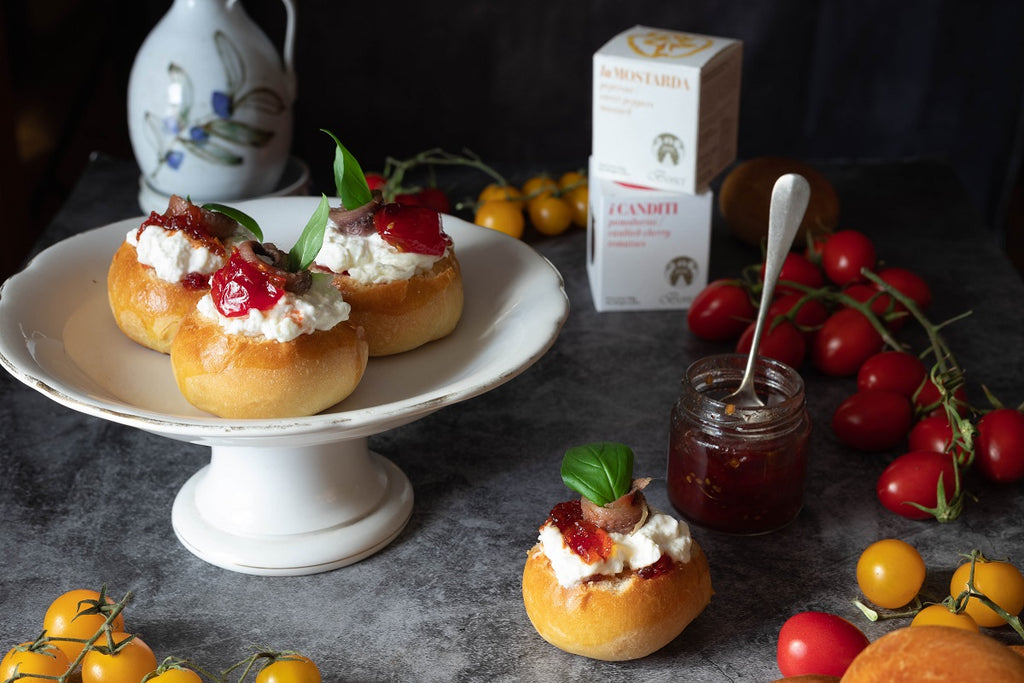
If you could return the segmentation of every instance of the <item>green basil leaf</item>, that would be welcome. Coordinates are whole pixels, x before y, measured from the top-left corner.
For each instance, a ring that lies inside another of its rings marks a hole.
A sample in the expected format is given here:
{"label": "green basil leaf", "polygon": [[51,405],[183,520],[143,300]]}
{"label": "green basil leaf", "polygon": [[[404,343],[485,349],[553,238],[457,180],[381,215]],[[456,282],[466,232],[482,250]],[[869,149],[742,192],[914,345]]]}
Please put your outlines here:
{"label": "green basil leaf", "polygon": [[295,272],[308,268],[319,252],[323,243],[330,208],[326,195],[322,195],[321,201],[306,225],[296,243],[289,252],[289,268]]}
{"label": "green basil leaf", "polygon": [[223,214],[236,221],[252,233],[258,241],[263,242],[263,235],[260,227],[255,219],[241,211],[232,207],[216,203],[207,203],[202,205],[203,209]]}
{"label": "green basil leaf", "polygon": [[634,455],[629,447],[622,444],[611,442],[601,442],[572,448],[564,454],[561,470],[562,479],[566,486],[599,505],[606,505],[629,492],[631,487]]}
{"label": "green basil leaf", "polygon": [[372,201],[372,195],[366,180],[365,175],[356,159],[342,144],[334,134],[327,130],[321,129],[335,141],[337,147],[333,166],[335,182],[337,193],[345,209],[351,210],[362,206]]}

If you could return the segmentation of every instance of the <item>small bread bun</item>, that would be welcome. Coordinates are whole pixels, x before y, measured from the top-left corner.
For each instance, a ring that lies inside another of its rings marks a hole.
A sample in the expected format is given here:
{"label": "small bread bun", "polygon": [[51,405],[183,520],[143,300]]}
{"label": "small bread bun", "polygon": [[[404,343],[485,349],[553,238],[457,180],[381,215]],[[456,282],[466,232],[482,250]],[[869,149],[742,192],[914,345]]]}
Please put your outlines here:
{"label": "small bread bun", "polygon": [[788,173],[795,173],[804,177],[809,183],[811,190],[808,206],[794,242],[794,246],[801,247],[807,243],[807,234],[812,237],[831,234],[838,224],[839,210],[839,199],[834,187],[822,173],[807,163],[783,157],[758,157],[739,164],[730,171],[723,180],[719,195],[719,206],[722,216],[734,234],[742,241],[758,248],[767,235],[771,193],[775,183],[779,177]]}
{"label": "small bread bun", "polygon": [[343,321],[330,329],[301,335],[286,343],[260,336],[253,337],[225,333],[216,320],[207,319],[196,310],[184,320],[173,342],[170,353],[173,372],[180,391],[192,405],[223,418],[276,418],[314,415],[334,405],[350,395],[361,380],[367,365],[367,344],[362,331]]}
{"label": "small bread bun", "polygon": [[335,274],[332,282],[352,308],[349,319],[352,324],[363,327],[366,332],[370,356],[383,356],[401,353],[446,336],[454,330],[461,317],[464,297],[460,266],[453,248],[447,254],[436,262],[431,271],[408,279],[376,284],[361,283],[346,275]]}
{"label": "small bread bun", "polygon": [[984,634],[946,626],[908,626],[889,633],[875,640],[854,659],[841,679],[842,683],[908,683],[912,681],[927,681],[931,683],[974,681],[989,683],[1007,683],[1024,681],[1024,658],[999,641]]}
{"label": "small bread bun", "polygon": [[154,270],[140,263],[137,258],[135,246],[123,241],[115,253],[108,271],[107,286],[109,303],[117,325],[127,337],[146,347],[164,353],[169,353],[172,341],[183,319],[189,314],[206,290],[190,289],[181,284],[164,281],[157,277]]}
{"label": "small bread bun", "polygon": [[523,573],[522,590],[526,611],[533,625],[544,640],[567,652],[599,660],[622,661],[644,657],[667,645],[709,604],[712,593],[710,574],[706,556],[695,540],[691,546],[691,559],[685,563],[674,563],[669,571],[646,579],[631,570],[619,575],[586,582],[567,588],[558,583],[549,560],[538,543],[530,550]]}

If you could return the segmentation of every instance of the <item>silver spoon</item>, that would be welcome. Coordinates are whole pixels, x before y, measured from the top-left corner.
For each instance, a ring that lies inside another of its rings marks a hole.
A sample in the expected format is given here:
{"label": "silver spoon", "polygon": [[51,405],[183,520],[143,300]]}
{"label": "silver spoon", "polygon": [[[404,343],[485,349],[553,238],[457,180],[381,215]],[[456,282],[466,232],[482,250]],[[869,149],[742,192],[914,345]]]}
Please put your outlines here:
{"label": "silver spoon", "polygon": [[806,179],[798,174],[786,174],[777,179],[771,194],[765,270],[760,305],[745,371],[740,386],[736,391],[725,397],[723,401],[738,408],[757,408],[765,405],[755,392],[754,370],[761,337],[769,308],[783,262],[792,245],[808,204],[811,189]]}

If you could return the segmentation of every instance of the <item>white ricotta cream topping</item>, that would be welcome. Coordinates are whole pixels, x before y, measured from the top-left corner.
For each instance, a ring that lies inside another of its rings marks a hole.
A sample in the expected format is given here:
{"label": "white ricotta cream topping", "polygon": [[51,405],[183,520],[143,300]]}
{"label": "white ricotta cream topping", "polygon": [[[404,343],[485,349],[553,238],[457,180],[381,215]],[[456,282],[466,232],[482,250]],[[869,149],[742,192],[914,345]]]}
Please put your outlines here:
{"label": "white ricotta cream topping", "polygon": [[[182,230],[168,230],[158,225],[146,225],[138,237],[138,229],[134,228],[126,234],[126,241],[136,247],[137,259],[141,264],[152,267],[159,279],[169,282],[179,282],[189,273],[211,274],[225,265],[226,257],[213,252],[203,244],[193,240]],[[226,253],[230,253],[232,246],[252,237],[246,233],[236,235],[222,241],[227,248]]]}
{"label": "white ricotta cream topping", "polygon": [[281,342],[287,342],[303,334],[309,334],[317,330],[327,330],[348,319],[351,307],[333,286],[329,275],[314,274],[312,287],[305,293],[299,296],[287,291],[271,308],[264,310],[251,309],[245,316],[225,317],[219,313],[209,293],[203,296],[197,304],[198,311],[205,317],[217,321],[226,333],[249,336],[262,336]]}
{"label": "white ricotta cream topping", "polygon": [[684,563],[689,561],[692,541],[687,523],[651,508],[650,514],[645,524],[633,534],[608,533],[613,542],[613,548],[608,558],[588,565],[567,546],[559,529],[549,521],[540,528],[539,540],[543,551],[549,560],[559,583],[564,587],[570,587],[593,575],[614,575],[627,570],[637,570],[655,563],[665,553],[677,562]]}
{"label": "white ricotta cream topping", "polygon": [[337,273],[345,273],[362,284],[375,284],[408,279],[430,271],[438,260],[444,257],[402,251],[387,242],[376,232],[365,236],[349,234],[339,230],[334,222],[329,220],[321,249],[315,262]]}

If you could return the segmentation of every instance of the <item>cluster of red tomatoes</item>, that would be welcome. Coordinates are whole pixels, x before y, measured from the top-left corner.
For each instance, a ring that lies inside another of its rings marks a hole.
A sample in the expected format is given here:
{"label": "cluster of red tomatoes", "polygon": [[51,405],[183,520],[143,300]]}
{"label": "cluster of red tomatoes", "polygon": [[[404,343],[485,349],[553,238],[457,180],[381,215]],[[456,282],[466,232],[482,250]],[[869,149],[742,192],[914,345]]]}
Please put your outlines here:
{"label": "cluster of red tomatoes", "polygon": [[[856,378],[857,390],[834,411],[831,424],[838,439],[849,447],[866,452],[888,451],[907,443],[908,449],[881,474],[877,487],[878,498],[887,509],[910,518],[954,519],[961,507],[960,472],[972,464],[991,481],[1010,482],[1024,478],[1024,412],[1001,406],[989,411],[976,410],[967,403],[960,370],[934,325],[924,316],[932,301],[932,292],[926,280],[910,269],[892,266],[879,267],[876,249],[870,238],[857,230],[842,230],[818,239],[802,251],[790,251],[782,266],[776,295],[770,306],[758,353],[799,369],[807,360],[815,370],[827,376]],[[762,269],[749,269],[740,278],[715,280],[695,297],[687,317],[690,330],[702,339],[735,342],[737,353],[748,353],[754,331]],[[921,323],[932,345],[920,356],[910,352],[893,337],[910,321]],[[941,476],[946,500],[940,500],[937,491]],[[935,362],[931,369],[921,358]]]}
{"label": "cluster of red tomatoes", "polygon": [[[116,602],[106,594],[106,590],[74,589],[62,594],[52,601],[44,615],[42,635],[34,641],[27,641],[11,648],[0,662],[0,681],[50,679],[65,683],[77,672],[82,683],[124,683],[128,681],[147,683],[201,683],[200,668],[181,659],[170,657],[159,663],[153,651],[139,636],[126,628],[123,611],[131,596]],[[313,662],[300,654],[292,652],[259,652],[231,667],[224,674],[242,667],[241,683],[258,660],[264,664],[255,677],[256,683],[321,683],[321,675]]]}
{"label": "cluster of red tomatoes", "polygon": [[[909,627],[938,625],[979,632],[981,627],[989,628],[1004,627],[1024,609],[1024,574],[1011,562],[990,560],[975,551],[951,573],[948,596],[940,602],[922,603],[919,594],[924,584],[927,568],[916,547],[897,539],[883,539],[870,545],[861,553],[856,566],[857,583],[865,598],[877,607],[893,610],[913,604],[912,608],[890,616],[913,617]],[[780,630],[777,643],[777,663],[784,676],[812,675],[841,677],[854,659],[869,645],[869,639],[856,625],[837,615],[816,610],[796,613],[786,621]],[[987,602],[993,603],[1003,614],[993,609]]]}

